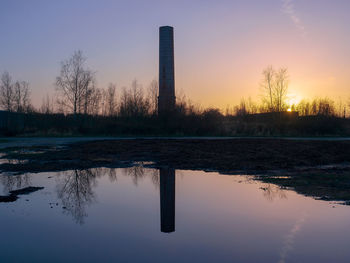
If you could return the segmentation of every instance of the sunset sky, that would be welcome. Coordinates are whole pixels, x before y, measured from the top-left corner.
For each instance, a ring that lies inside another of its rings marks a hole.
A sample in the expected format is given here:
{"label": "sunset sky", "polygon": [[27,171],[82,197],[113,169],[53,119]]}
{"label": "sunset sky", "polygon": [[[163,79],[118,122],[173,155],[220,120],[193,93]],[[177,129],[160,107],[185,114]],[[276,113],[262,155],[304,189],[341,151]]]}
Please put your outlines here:
{"label": "sunset sky", "polygon": [[9,71],[14,79],[29,81],[32,91],[32,100],[35,106],[40,106],[43,96],[47,94],[54,95],[54,83],[60,69],[60,62],[72,55],[74,51],[80,49],[88,59],[87,66],[96,72],[98,86],[104,88],[111,82],[116,83],[119,89],[130,84],[135,78],[146,87],[154,79],[158,79],[158,27],[164,25],[174,26],[175,38],[176,90],[180,90],[195,102],[199,102],[204,106],[215,106],[223,108],[227,105],[237,103],[242,96],[258,99],[262,69],[271,64],[277,67],[288,67],[291,76],[290,93],[291,99],[298,100],[303,97],[328,96],[335,98],[350,98],[350,0],[344,0],[166,0],[74,0],[59,0],[55,1],[41,0],[0,0],[0,72]]}

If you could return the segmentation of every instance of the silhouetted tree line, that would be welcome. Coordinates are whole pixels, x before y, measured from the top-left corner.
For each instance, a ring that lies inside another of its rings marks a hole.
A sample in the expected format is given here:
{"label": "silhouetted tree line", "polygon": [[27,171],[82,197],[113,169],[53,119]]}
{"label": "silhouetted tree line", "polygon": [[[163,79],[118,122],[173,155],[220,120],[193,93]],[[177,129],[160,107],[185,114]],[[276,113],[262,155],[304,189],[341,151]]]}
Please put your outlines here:
{"label": "silhouetted tree line", "polygon": [[11,112],[30,112],[34,110],[31,104],[30,99],[30,94],[29,83],[25,81],[13,81],[12,78],[8,72],[4,72],[1,76],[0,91],[0,105],[2,109]]}
{"label": "silhouetted tree line", "polygon": [[8,72],[4,72],[1,77],[0,90],[0,105],[3,110],[19,114],[6,115],[15,125],[2,126],[3,134],[9,135],[22,134],[72,135],[77,134],[134,135],[263,135],[340,134],[348,134],[347,120],[338,120],[346,117],[347,103],[341,100],[335,101],[328,98],[316,98],[312,100],[303,100],[295,105],[288,104],[288,88],[290,80],[287,68],[274,69],[271,65],[263,70],[261,84],[261,102],[255,102],[250,98],[241,100],[238,105],[228,107],[224,113],[216,108],[203,108],[187,99],[185,95],[177,94],[176,108],[169,116],[157,116],[158,94],[158,82],[154,79],[146,89],[135,79],[129,87],[125,87],[118,91],[116,85],[111,83],[105,88],[97,88],[95,72],[86,66],[86,60],[81,51],[76,51],[71,57],[61,63],[61,68],[55,83],[56,94],[52,97],[46,95],[43,99],[41,107],[36,110],[31,104],[29,83],[24,81],[14,81]]}
{"label": "silhouetted tree line", "polygon": [[[310,100],[304,99],[296,104],[288,105],[283,111],[289,110],[292,112],[298,112],[298,116],[319,116],[338,117],[343,118],[347,117],[347,105],[340,99],[337,101],[326,97],[324,98],[315,98]],[[273,112],[280,112],[278,111],[270,111],[266,104],[260,104],[254,101],[250,98],[247,99],[243,98],[240,103],[232,108],[228,107],[226,110],[226,115],[237,116],[242,116],[251,114],[255,114]]]}

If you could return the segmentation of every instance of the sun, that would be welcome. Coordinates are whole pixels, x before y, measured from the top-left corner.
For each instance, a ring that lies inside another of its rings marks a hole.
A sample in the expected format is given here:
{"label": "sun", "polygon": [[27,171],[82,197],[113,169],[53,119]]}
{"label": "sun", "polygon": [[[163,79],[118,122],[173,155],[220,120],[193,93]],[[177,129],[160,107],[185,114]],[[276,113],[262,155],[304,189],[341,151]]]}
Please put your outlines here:
{"label": "sun", "polygon": [[291,112],[295,111],[295,110],[297,106],[302,100],[303,98],[298,94],[294,92],[292,92],[288,94],[287,102],[288,109],[287,107],[287,112]]}
{"label": "sun", "polygon": [[301,97],[297,96],[293,95],[295,96],[291,96],[289,99],[289,105],[296,105],[302,100]]}
{"label": "sun", "polygon": [[290,106],[299,104],[302,99],[303,99],[302,96],[299,96],[301,95],[294,92],[290,92],[287,97],[288,97],[287,99],[288,103]]}

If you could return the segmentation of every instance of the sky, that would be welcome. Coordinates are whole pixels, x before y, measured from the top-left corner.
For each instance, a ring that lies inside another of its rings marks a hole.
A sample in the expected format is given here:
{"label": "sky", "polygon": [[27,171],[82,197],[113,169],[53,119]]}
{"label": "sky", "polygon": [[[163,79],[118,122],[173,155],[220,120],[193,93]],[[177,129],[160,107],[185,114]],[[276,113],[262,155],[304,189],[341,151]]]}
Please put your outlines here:
{"label": "sky", "polygon": [[312,98],[317,96],[350,99],[350,1],[346,0],[174,0],[33,0],[0,0],[0,72],[8,71],[14,79],[29,81],[32,92],[32,101],[35,106],[40,106],[43,97],[47,94],[54,96],[55,79],[59,74],[60,62],[69,58],[75,50],[82,50],[88,67],[96,73],[98,87],[106,88],[109,83],[116,83],[119,91],[136,79],[146,88],[152,80],[158,78],[158,26],[171,25],[175,29],[175,68],[177,92],[206,107],[225,107],[239,102],[242,97],[251,97],[257,101],[261,92],[260,84],[263,69],[269,65],[288,68],[290,76],[289,98],[291,102],[296,102],[302,98]]}

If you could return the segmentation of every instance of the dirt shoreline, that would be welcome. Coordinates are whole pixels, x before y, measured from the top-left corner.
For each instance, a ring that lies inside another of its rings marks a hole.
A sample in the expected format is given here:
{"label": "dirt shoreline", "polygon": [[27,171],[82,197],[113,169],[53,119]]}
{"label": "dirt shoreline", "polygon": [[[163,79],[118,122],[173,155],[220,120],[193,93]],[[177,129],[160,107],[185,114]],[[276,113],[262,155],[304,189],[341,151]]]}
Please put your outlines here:
{"label": "dirt shoreline", "polygon": [[334,141],[271,139],[220,139],[216,140],[196,139],[129,139],[117,140],[91,141],[69,144],[64,147],[48,146],[14,147],[0,150],[3,158],[14,161],[0,164],[0,169],[3,173],[7,172],[24,173],[32,173],[78,169],[87,169],[95,167],[120,167],[133,166],[137,162],[144,162],[150,167],[160,167],[167,166],[176,169],[214,171],[225,174],[240,174],[257,175],[257,179],[284,187],[293,189],[300,193],[322,199],[333,201],[350,201],[350,141]]}

